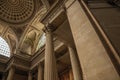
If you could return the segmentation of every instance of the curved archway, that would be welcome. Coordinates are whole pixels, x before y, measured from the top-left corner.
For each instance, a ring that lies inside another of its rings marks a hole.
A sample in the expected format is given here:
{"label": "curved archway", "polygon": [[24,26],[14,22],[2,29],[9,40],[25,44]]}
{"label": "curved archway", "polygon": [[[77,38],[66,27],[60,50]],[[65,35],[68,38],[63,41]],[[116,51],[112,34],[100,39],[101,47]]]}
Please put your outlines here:
{"label": "curved archway", "polygon": [[5,57],[10,57],[10,49],[8,44],[1,36],[0,38],[0,55],[7,56]]}

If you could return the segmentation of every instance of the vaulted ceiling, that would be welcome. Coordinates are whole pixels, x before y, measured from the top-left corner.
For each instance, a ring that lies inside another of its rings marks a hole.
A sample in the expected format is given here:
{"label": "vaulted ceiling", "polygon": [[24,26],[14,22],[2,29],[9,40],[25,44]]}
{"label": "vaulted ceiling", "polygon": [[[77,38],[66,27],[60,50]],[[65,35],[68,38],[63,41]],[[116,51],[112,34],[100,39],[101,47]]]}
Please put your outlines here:
{"label": "vaulted ceiling", "polygon": [[[53,0],[21,0],[0,0],[0,36],[6,40],[10,47],[12,53],[16,53],[16,51],[20,51],[22,53],[26,53],[32,55],[36,51],[38,43],[43,33],[42,30],[42,28],[45,26],[40,22],[41,18],[43,18],[46,12],[47,15],[47,11],[49,12],[47,4],[44,3],[49,3],[49,6],[53,6],[51,5],[54,4],[55,1],[58,3],[61,1]],[[61,25],[59,24],[62,24],[66,18],[64,15],[66,14],[62,12],[60,16],[59,16],[52,22],[54,27],[55,26],[57,27]]]}
{"label": "vaulted ceiling", "polygon": [[39,0],[0,0],[0,22],[6,24],[11,28],[13,29],[13,31],[18,35],[16,36],[20,37],[22,33],[22,31],[23,33],[26,27],[34,17],[36,14],[40,9],[43,5],[41,1]]}
{"label": "vaulted ceiling", "polygon": [[[42,33],[42,29],[43,25],[39,22],[39,20],[42,16],[42,15],[46,13],[47,10],[45,4],[44,6],[43,1],[39,0],[0,0],[0,36],[4,38],[7,41],[11,48],[11,51],[14,52],[14,49],[18,48],[18,46],[20,46],[19,48],[23,47],[24,48],[23,46],[30,46],[28,45],[35,47],[37,46],[35,46]],[[25,43],[26,41],[30,41],[31,40],[35,43],[33,44]]]}

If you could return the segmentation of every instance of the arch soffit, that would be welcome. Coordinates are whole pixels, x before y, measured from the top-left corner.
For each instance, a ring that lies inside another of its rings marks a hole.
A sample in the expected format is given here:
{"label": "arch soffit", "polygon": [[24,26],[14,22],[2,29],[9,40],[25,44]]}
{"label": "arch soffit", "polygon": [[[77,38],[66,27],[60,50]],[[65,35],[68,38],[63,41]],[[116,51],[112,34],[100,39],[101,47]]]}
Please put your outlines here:
{"label": "arch soffit", "polygon": [[10,48],[10,52],[15,52],[12,50],[15,50],[17,46],[18,42],[18,41],[17,37],[15,33],[8,25],[2,24],[0,22],[0,35],[8,44]]}

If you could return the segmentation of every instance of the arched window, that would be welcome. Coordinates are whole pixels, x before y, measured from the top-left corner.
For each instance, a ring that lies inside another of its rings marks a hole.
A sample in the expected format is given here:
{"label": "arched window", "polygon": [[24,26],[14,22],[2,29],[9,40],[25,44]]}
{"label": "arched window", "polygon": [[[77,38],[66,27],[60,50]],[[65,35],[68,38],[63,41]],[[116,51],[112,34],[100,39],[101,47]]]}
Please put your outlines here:
{"label": "arched window", "polygon": [[44,46],[46,41],[46,37],[45,34],[41,34],[43,35],[41,36],[37,47],[37,50]]}
{"label": "arched window", "polygon": [[8,44],[1,36],[0,38],[0,55],[7,56],[5,57],[10,57],[10,49]]}

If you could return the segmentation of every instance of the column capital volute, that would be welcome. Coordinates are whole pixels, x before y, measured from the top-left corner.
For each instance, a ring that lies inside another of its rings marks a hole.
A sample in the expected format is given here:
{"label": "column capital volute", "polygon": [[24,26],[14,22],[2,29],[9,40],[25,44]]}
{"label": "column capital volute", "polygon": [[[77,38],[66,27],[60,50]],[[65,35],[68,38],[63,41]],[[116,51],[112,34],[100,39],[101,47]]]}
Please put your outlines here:
{"label": "column capital volute", "polygon": [[71,44],[67,44],[68,47],[72,48],[72,45]]}
{"label": "column capital volute", "polygon": [[45,25],[43,29],[42,28],[43,32],[47,33],[48,32],[52,32],[53,31],[53,27],[52,24],[48,23],[46,24]]}
{"label": "column capital volute", "polygon": [[15,69],[16,69],[16,66],[15,65],[11,65],[9,69],[12,69],[10,68]]}
{"label": "column capital volute", "polygon": [[32,74],[32,70],[29,70],[28,73],[31,74]]}
{"label": "column capital volute", "polygon": [[63,5],[63,9],[66,14],[67,10],[65,6],[66,5]]}
{"label": "column capital volute", "polygon": [[42,62],[38,63],[37,67],[40,68],[38,67],[42,66],[42,63],[40,63]]}

